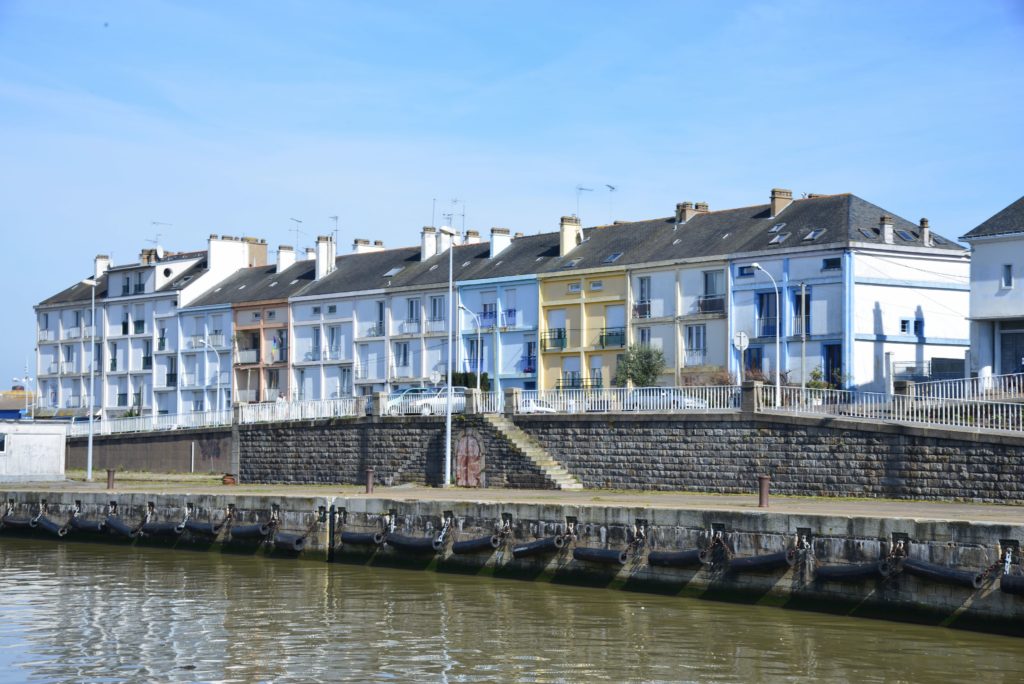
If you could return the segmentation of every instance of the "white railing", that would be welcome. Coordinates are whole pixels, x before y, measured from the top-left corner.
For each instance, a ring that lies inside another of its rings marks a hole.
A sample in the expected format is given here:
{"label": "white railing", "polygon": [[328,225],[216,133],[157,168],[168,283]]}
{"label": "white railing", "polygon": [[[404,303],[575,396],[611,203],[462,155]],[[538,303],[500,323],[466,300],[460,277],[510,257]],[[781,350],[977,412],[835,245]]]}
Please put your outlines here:
{"label": "white railing", "polygon": [[242,349],[237,351],[237,358],[236,363],[241,364],[253,364],[257,363],[259,351],[258,349]]}
{"label": "white railing", "polygon": [[482,392],[478,395],[476,407],[478,413],[498,414],[503,412],[504,406],[504,392]]}
{"label": "white railing", "polygon": [[[133,432],[158,431],[192,428],[200,428],[231,425],[232,413],[230,409],[225,410],[188,413],[101,419],[93,422],[94,433],[103,435]],[[80,419],[68,425],[68,437],[88,435],[89,429],[89,421]]]}
{"label": "white railing", "polygon": [[244,403],[257,401],[258,397],[258,389],[239,389],[235,391],[235,396],[238,401]]}
{"label": "white railing", "polygon": [[519,392],[515,413],[645,412],[664,413],[680,413],[705,411],[738,410],[740,406],[740,386],[686,386],[684,387],[610,388],[553,390],[530,390]]}
{"label": "white railing", "polygon": [[350,397],[339,399],[297,401],[290,402],[280,401],[242,405],[238,406],[238,423],[243,424],[266,422],[272,422],[355,416],[359,407],[358,398]]}
{"label": "white railing", "polygon": [[932,426],[1024,432],[1024,403],[1008,402],[922,397],[823,389],[802,389],[798,387],[781,387],[779,406],[775,406],[775,387],[762,386],[761,409],[808,415],[826,415],[894,423],[928,425]]}
{"label": "white railing", "polygon": [[48,329],[38,329],[37,339],[39,342],[43,342],[54,341],[56,336],[56,331]]}
{"label": "white railing", "polygon": [[426,322],[426,333],[435,333],[444,332],[447,330],[445,320],[443,319],[428,319]]}
{"label": "white railing", "polygon": [[909,387],[908,392],[911,396],[939,399],[962,399],[995,400],[1008,399],[1019,400],[1024,398],[1024,373],[944,380],[914,383]]}

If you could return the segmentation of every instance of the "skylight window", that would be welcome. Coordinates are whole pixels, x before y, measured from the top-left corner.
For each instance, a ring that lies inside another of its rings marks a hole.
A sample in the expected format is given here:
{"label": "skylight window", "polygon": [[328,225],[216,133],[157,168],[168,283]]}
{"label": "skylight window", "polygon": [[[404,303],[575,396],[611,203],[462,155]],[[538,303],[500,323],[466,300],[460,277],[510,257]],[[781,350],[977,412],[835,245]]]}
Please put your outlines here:
{"label": "skylight window", "polygon": [[277,286],[278,282],[279,281],[275,281],[271,283],[270,282],[269,287],[273,287]]}
{"label": "skylight window", "polygon": [[241,290],[245,288],[246,286],[246,284],[242,284],[238,289]]}
{"label": "skylight window", "polygon": [[294,284],[298,283],[298,278],[294,279],[290,282],[290,285],[294,285]]}
{"label": "skylight window", "polygon": [[804,241],[813,241],[819,237],[825,232],[824,229],[814,229],[803,238]]}
{"label": "skylight window", "polygon": [[790,233],[781,233],[776,235],[769,241],[769,245],[778,244],[782,244],[790,235]]}
{"label": "skylight window", "polygon": [[610,254],[604,258],[603,263],[610,264],[616,261],[622,256],[623,252],[615,252]]}
{"label": "skylight window", "polygon": [[681,239],[679,238],[677,238],[673,240],[672,244],[674,245],[678,245],[681,241]]}
{"label": "skylight window", "polygon": [[543,260],[544,258],[543,256],[539,256],[534,260],[537,262],[539,262]]}
{"label": "skylight window", "polygon": [[467,261],[462,264],[463,269],[464,268],[467,267],[470,265],[471,261]]}
{"label": "skylight window", "polygon": [[401,266],[397,266],[390,269],[382,275],[385,277],[389,277],[397,275],[404,268]]}
{"label": "skylight window", "polygon": [[565,263],[562,267],[563,269],[567,269],[576,267],[582,260],[582,258],[574,258]]}
{"label": "skylight window", "polygon": [[785,221],[774,225],[770,228],[769,233],[779,233],[786,225]]}
{"label": "skylight window", "polygon": [[437,269],[438,268],[438,264],[433,264],[429,269],[429,271],[433,271]]}
{"label": "skylight window", "polygon": [[874,230],[870,228],[863,228],[863,227],[858,230],[865,238],[870,239],[876,239],[876,234]]}
{"label": "skylight window", "polygon": [[904,240],[910,242],[914,241],[915,239],[914,235],[910,232],[904,229],[899,229],[895,231],[897,235]]}

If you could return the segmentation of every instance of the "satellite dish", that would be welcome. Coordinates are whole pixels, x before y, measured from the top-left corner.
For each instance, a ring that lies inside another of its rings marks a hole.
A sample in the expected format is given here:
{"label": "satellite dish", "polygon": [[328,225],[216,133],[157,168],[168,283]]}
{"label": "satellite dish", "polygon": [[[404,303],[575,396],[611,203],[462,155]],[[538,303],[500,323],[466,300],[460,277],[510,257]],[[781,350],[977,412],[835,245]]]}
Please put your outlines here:
{"label": "satellite dish", "polygon": [[162,246],[158,245],[156,247],[156,255],[158,259],[163,259],[165,254],[165,252]]}

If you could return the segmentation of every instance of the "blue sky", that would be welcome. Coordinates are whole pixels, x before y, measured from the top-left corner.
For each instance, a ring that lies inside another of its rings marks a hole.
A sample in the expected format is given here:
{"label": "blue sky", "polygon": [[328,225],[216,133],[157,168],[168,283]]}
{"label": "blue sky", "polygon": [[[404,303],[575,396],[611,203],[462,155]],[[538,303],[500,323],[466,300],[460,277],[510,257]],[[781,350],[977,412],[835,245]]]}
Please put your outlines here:
{"label": "blue sky", "polygon": [[158,231],[168,250],[202,249],[209,233],[264,236],[272,246],[294,243],[292,216],[310,236],[329,231],[337,214],[343,251],[356,236],[384,240],[387,245],[415,244],[437,198],[437,221],[456,197],[467,228],[502,226],[529,233],[556,229],[559,216],[575,212],[577,184],[596,189],[579,197],[584,224],[669,215],[678,200],[708,201],[712,209],[763,203],[775,185],[805,192],[853,192],[913,221],[926,216],[936,232],[956,238],[1024,193],[1024,2],[582,2],[451,3],[395,2],[197,2],[0,0],[0,228],[6,334],[0,341],[0,386],[34,358],[33,304],[89,274],[95,253],[112,253],[117,264],[133,261]]}

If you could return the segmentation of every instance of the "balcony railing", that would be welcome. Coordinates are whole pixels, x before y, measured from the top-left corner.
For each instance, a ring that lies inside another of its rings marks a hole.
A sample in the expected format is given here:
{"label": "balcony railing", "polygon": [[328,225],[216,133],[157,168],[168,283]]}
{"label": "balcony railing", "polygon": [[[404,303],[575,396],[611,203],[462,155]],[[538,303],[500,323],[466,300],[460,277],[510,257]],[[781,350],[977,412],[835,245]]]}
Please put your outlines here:
{"label": "balcony railing", "polygon": [[408,364],[404,365],[398,365],[392,366],[392,377],[399,378],[408,378],[413,377],[413,373],[412,366]]}
{"label": "balcony railing", "polygon": [[563,372],[562,378],[556,382],[556,389],[579,389],[598,388],[603,386],[602,378],[599,376],[593,376],[589,377],[583,376],[578,372]]}
{"label": "balcony railing", "polygon": [[167,373],[165,376],[164,387],[176,387],[178,382],[178,377],[177,373]]}
{"label": "balcony railing", "polygon": [[198,376],[198,374],[193,372],[194,373],[186,373],[182,376],[183,378],[182,387],[195,387],[199,386],[200,382]]}
{"label": "balcony railing", "polygon": [[133,334],[145,334],[145,321],[141,320],[133,321]]}
{"label": "balcony railing", "polygon": [[503,310],[503,321],[502,325],[505,327],[515,327],[518,325],[517,320],[517,309],[513,308]]}
{"label": "balcony railing", "polygon": [[238,389],[235,393],[235,397],[238,403],[250,403],[258,401],[258,390],[254,389]]}
{"label": "balcony railing", "polygon": [[328,348],[323,351],[322,360],[329,361],[337,361],[344,360],[345,358],[343,350],[339,347],[335,347],[331,348]]}
{"label": "balcony railing", "polygon": [[115,358],[111,358],[110,361],[109,368],[110,372],[117,372],[118,368],[117,359]]}
{"label": "balcony railing", "polygon": [[134,294],[142,294],[145,292],[145,288],[144,283],[135,283],[133,290]]}
{"label": "balcony railing", "polygon": [[237,357],[236,364],[256,364],[258,361],[259,353],[258,349],[252,348],[254,349],[240,349],[237,353]]}
{"label": "balcony railing", "polygon": [[120,334],[123,335],[128,335],[129,333],[129,325],[128,321],[122,321],[121,326],[121,330]]}
{"label": "balcony railing", "polygon": [[519,360],[516,365],[516,370],[521,373],[528,374],[536,373],[537,363],[536,357],[528,356]]}
{"label": "balcony railing", "polygon": [[188,349],[194,349],[201,348],[205,346],[204,341],[205,341],[205,337],[201,335],[190,335],[188,338]]}
{"label": "balcony railing", "polygon": [[50,363],[44,368],[46,369],[42,372],[48,375],[57,375],[60,367],[59,363]]}
{"label": "balcony railing", "polygon": [[83,326],[82,331],[82,335],[83,339],[91,339],[96,336],[95,331],[95,325],[89,325],[87,326]]}
{"label": "balcony railing", "polygon": [[282,347],[267,353],[265,362],[269,364],[280,363],[287,361],[287,347]]}
{"label": "balcony railing", "polygon": [[64,406],[66,408],[80,408],[82,405],[82,401],[80,396],[71,395],[73,396],[65,397]]}
{"label": "balcony railing", "polygon": [[626,332],[625,328],[603,328],[598,339],[598,344],[601,348],[618,347],[625,347]]}
{"label": "balcony railing", "polygon": [[383,322],[380,322],[368,327],[365,333],[364,337],[384,337],[384,329],[385,327]]}
{"label": "balcony railing", "polygon": [[430,319],[426,321],[426,332],[431,333],[445,332],[446,330],[445,319]]}
{"label": "balcony railing", "polygon": [[216,348],[221,348],[225,347],[226,342],[226,338],[224,334],[220,333],[215,333],[208,336],[208,340],[210,345]]}
{"label": "balcony railing", "polygon": [[553,328],[542,334],[541,339],[542,348],[544,351],[559,350],[565,349],[567,345],[567,336],[565,328]]}
{"label": "balcony railing", "polygon": [[706,365],[706,349],[686,349],[684,352],[684,366],[689,367]]}
{"label": "balcony railing", "polygon": [[69,327],[63,331],[63,339],[77,339],[81,337],[81,328],[77,326],[73,327]]}
{"label": "balcony railing", "polygon": [[123,281],[121,291],[121,296],[127,296],[131,294],[131,288],[130,283]]}
{"label": "balcony railing", "polygon": [[418,334],[421,329],[421,323],[419,319],[406,319],[408,320],[401,321],[399,325],[399,334]]}
{"label": "balcony railing", "polygon": [[644,300],[633,305],[633,318],[642,319],[650,318],[651,314],[651,304],[649,300]]}
{"label": "balcony railing", "polygon": [[56,336],[56,331],[52,330],[45,329],[43,330],[38,330],[37,335],[37,341],[41,342],[54,341]]}
{"label": "balcony railing", "polygon": [[497,323],[497,310],[492,309],[486,311],[478,312],[477,315],[479,322],[481,328],[493,328]]}
{"label": "balcony railing", "polygon": [[157,341],[157,351],[166,351],[167,347],[167,338],[163,337],[159,337]]}
{"label": "balcony railing", "polygon": [[773,337],[776,335],[777,327],[777,317],[773,316],[763,316],[758,318],[758,324],[757,328],[759,337]]}
{"label": "balcony railing", "polygon": [[302,360],[307,362],[312,361],[320,361],[324,356],[320,349],[313,349],[302,354]]}
{"label": "balcony railing", "polygon": [[384,366],[383,362],[356,364],[355,372],[355,376],[357,380],[378,379],[383,379],[384,373]]}
{"label": "balcony railing", "polygon": [[715,295],[704,295],[698,298],[698,312],[704,314],[724,313],[725,307],[725,297],[720,293]]}

